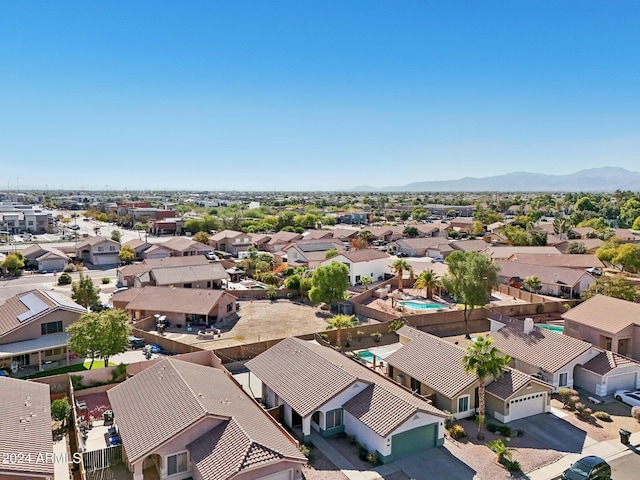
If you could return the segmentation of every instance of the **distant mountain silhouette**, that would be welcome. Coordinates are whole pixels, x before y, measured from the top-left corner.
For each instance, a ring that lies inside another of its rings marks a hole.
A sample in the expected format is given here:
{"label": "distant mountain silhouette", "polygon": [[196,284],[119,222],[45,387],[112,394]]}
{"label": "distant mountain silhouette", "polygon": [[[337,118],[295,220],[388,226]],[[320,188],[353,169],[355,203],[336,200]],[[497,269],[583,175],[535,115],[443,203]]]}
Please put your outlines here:
{"label": "distant mountain silhouette", "polygon": [[370,186],[357,186],[349,191],[362,192],[464,192],[500,191],[507,192],[563,192],[572,191],[611,192],[619,189],[623,190],[640,191],[640,172],[633,172],[617,167],[603,167],[587,169],[568,175],[555,175],[521,172],[517,172],[501,175],[481,178],[467,177],[456,180],[416,182],[401,186],[394,186],[378,188]]}

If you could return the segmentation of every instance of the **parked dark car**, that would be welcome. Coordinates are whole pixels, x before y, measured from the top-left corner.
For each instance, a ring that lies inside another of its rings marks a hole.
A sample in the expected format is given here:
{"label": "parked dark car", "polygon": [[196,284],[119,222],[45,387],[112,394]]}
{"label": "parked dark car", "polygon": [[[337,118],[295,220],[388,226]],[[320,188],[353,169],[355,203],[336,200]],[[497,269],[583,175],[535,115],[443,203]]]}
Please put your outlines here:
{"label": "parked dark car", "polygon": [[145,346],[145,341],[141,338],[133,336],[129,336],[128,338],[130,347],[133,349],[137,349],[142,348]]}
{"label": "parked dark car", "polygon": [[96,312],[100,312],[106,310],[108,310],[112,308],[111,305],[103,303],[99,304],[96,304],[91,306],[90,309],[91,311]]}
{"label": "parked dark car", "polygon": [[603,459],[596,456],[588,456],[582,458],[577,461],[568,469],[563,472],[562,479],[565,480],[611,480],[611,466]]}

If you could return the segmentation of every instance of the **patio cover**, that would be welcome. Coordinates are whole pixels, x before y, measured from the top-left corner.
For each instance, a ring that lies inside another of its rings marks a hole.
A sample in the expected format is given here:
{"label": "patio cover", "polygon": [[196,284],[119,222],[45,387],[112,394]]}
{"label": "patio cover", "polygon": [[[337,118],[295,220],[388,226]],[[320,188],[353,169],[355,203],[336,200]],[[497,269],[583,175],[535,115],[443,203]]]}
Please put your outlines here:
{"label": "patio cover", "polygon": [[67,346],[69,337],[67,333],[57,333],[59,334],[44,335],[38,338],[30,340],[0,345],[0,359],[33,352]]}
{"label": "patio cover", "polygon": [[392,344],[376,347],[372,347],[367,349],[371,354],[380,359],[384,359],[396,351],[400,349],[403,345],[398,342]]}

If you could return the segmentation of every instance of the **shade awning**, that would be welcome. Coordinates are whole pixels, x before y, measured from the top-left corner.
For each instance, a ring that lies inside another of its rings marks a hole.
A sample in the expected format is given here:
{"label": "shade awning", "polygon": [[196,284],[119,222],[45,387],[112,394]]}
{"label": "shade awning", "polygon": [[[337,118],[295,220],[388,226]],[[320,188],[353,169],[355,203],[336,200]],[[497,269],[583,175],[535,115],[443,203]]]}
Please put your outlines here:
{"label": "shade awning", "polygon": [[0,358],[5,358],[38,351],[62,347],[68,344],[68,333],[60,333],[58,334],[44,335],[38,338],[30,340],[0,345]]}

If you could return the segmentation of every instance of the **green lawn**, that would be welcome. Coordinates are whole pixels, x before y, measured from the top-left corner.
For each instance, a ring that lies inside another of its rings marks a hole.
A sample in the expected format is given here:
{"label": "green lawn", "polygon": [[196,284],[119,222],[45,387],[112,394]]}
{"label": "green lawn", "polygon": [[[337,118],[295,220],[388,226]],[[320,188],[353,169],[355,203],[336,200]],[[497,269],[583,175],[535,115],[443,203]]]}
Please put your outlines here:
{"label": "green lawn", "polygon": [[[47,370],[40,372],[25,377],[25,379],[30,379],[43,377],[66,373],[70,373],[89,370],[91,362],[86,360],[83,364],[76,364],[65,367],[61,367],[56,369]],[[93,364],[91,370],[103,368],[106,366],[105,365],[103,360],[96,359]],[[109,362],[108,366],[115,366],[116,364],[112,362]]]}

